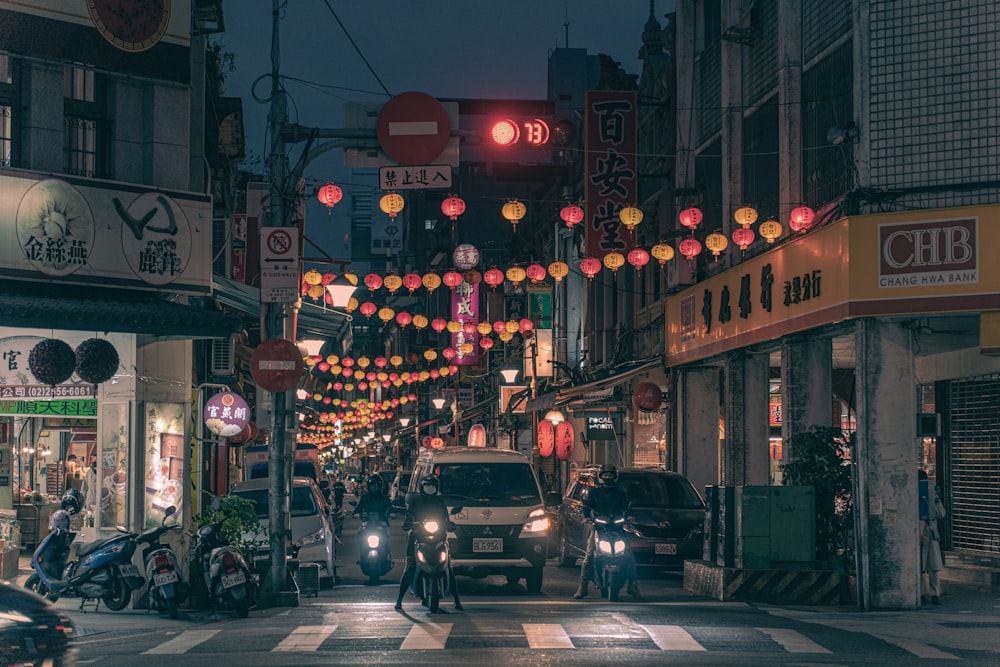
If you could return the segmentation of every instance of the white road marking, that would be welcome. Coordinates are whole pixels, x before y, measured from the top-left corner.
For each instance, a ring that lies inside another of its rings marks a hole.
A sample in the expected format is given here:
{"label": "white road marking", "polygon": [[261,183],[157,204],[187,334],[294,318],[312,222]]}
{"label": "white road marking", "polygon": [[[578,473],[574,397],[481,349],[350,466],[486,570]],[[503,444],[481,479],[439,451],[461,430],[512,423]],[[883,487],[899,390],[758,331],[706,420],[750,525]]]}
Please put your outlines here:
{"label": "white road marking", "polygon": [[684,651],[706,651],[705,647],[696,641],[689,633],[679,626],[673,625],[644,625],[642,626],[661,650]]}
{"label": "white road marking", "polygon": [[144,652],[143,654],[182,654],[194,647],[209,640],[221,631],[221,629],[216,629],[212,630],[190,630],[182,632],[177,636],[163,643]]}
{"label": "white road marking", "polygon": [[438,123],[435,121],[414,121],[412,122],[390,122],[388,125],[388,132],[390,136],[432,136],[438,134]]}
{"label": "white road marking", "polygon": [[271,651],[275,652],[301,652],[316,651],[321,644],[337,629],[338,625],[322,625],[318,626],[303,626],[296,628]]}
{"label": "white road marking", "polygon": [[757,628],[757,630],[769,636],[786,650],[792,653],[815,653],[830,654],[831,651],[817,644],[796,631],[790,629],[768,628]]}
{"label": "white road marking", "polygon": [[531,649],[574,649],[575,647],[566,632],[560,624],[521,624]]}
{"label": "white road marking", "polygon": [[440,650],[444,649],[453,624],[415,623],[400,647],[400,650]]}
{"label": "white road marking", "polygon": [[944,659],[960,659],[954,655],[917,641],[879,636],[882,640],[895,645],[921,658]]}

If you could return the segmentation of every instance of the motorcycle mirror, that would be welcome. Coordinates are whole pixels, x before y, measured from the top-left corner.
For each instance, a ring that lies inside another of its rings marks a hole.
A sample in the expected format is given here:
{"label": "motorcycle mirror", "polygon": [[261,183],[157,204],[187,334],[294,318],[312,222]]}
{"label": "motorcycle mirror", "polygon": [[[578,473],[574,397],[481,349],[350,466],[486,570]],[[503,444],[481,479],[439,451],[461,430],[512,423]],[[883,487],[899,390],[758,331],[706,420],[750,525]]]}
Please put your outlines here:
{"label": "motorcycle mirror", "polygon": [[171,516],[176,513],[176,507],[172,505],[172,506],[167,507],[164,512],[164,521]]}
{"label": "motorcycle mirror", "polygon": [[214,497],[212,501],[210,507],[214,510],[219,510],[221,507],[221,503],[218,497]]}
{"label": "motorcycle mirror", "polygon": [[450,511],[450,515],[457,515],[461,513],[464,509],[464,507],[462,506],[456,506]]}

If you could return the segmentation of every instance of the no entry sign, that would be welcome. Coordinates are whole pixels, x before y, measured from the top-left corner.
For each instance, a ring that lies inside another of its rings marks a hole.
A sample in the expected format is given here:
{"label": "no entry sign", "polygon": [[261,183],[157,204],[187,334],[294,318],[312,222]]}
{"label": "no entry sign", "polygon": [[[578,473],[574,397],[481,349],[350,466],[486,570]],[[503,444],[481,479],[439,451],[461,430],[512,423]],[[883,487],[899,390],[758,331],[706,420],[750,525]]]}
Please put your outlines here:
{"label": "no entry sign", "polygon": [[422,92],[411,91],[392,97],[382,108],[378,115],[376,129],[378,141],[383,151],[390,157],[403,165],[428,165],[441,155],[447,146],[451,130],[450,121],[446,110],[436,99]]}
{"label": "no entry sign", "polygon": [[253,352],[251,358],[251,375],[258,385],[268,391],[274,393],[286,391],[296,386],[302,376],[304,368],[302,354],[294,343],[286,339],[274,338],[263,341]]}

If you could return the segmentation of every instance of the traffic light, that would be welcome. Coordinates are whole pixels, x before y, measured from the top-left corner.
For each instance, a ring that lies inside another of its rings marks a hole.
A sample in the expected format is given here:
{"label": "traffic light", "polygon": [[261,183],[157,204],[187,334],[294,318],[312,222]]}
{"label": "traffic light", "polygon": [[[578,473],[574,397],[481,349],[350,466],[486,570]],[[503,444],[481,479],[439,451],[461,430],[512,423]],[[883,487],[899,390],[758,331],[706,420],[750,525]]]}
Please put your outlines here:
{"label": "traffic light", "polygon": [[552,118],[530,117],[501,117],[488,123],[488,136],[493,145],[500,148],[562,148],[571,145],[576,136],[575,127],[571,121]]}

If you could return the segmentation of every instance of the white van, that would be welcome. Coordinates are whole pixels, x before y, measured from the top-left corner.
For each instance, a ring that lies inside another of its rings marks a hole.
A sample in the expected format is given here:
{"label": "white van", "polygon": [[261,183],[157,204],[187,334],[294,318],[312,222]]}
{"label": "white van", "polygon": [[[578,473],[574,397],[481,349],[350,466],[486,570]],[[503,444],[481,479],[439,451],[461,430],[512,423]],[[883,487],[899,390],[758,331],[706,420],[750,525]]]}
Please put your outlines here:
{"label": "white van", "polygon": [[537,478],[528,458],[517,451],[480,448],[450,447],[423,452],[415,465],[407,494],[407,505],[419,492],[419,480],[430,473],[436,475],[440,482],[440,491],[449,508],[461,507],[462,511],[452,517],[457,529],[449,538],[452,564],[456,573],[477,578],[495,574],[507,576],[510,582],[524,577],[528,592],[539,592],[542,586],[543,570],[547,555],[546,547],[549,524]]}

